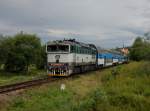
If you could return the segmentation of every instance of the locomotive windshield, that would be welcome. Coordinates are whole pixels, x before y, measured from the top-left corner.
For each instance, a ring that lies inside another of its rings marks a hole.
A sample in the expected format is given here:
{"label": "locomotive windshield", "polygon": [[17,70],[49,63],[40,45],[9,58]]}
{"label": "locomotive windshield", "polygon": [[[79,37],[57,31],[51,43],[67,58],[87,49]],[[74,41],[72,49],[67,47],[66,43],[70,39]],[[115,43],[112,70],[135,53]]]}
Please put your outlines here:
{"label": "locomotive windshield", "polygon": [[47,51],[50,52],[69,52],[69,46],[67,45],[48,45],[47,47]]}

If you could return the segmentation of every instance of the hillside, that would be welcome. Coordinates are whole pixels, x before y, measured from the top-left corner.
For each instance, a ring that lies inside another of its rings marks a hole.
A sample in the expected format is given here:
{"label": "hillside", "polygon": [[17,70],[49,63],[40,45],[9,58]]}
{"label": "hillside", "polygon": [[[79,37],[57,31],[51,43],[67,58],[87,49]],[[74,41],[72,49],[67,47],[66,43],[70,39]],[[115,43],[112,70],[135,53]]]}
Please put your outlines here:
{"label": "hillside", "polygon": [[[146,62],[130,62],[132,63],[122,65],[115,67],[87,73],[80,75],[78,75],[51,83],[30,89],[25,90],[3,96],[0,96],[0,107],[1,111],[148,111],[150,108],[150,71],[149,66],[150,68],[150,63]],[[65,84],[66,88],[64,91],[60,90],[61,84]]]}

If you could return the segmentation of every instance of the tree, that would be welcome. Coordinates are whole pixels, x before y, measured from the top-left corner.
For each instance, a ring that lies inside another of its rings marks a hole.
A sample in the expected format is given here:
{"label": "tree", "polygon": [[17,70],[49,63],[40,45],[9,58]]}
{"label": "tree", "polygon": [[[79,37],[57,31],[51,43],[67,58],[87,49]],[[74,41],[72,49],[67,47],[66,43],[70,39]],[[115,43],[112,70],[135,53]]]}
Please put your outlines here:
{"label": "tree", "polygon": [[28,68],[30,64],[36,64],[39,59],[40,56],[38,56],[41,48],[41,42],[39,38],[35,35],[31,34],[26,34],[20,33],[12,37],[4,37],[4,40],[0,39],[0,53],[1,51],[0,59],[4,65],[5,70],[11,72],[28,71]]}
{"label": "tree", "polygon": [[45,47],[47,46],[43,45],[39,51],[39,55],[36,55],[40,57],[37,57],[36,63],[36,67],[39,69],[44,69],[46,66],[46,62],[47,64],[46,59],[47,61],[47,56],[45,50],[46,48]]}
{"label": "tree", "polygon": [[146,40],[150,40],[150,32],[148,32],[144,34],[144,36]]}
{"label": "tree", "polygon": [[39,55],[39,51],[41,48],[41,42],[39,38],[37,37],[35,36],[37,35],[25,34],[19,33],[21,34],[17,34],[15,37],[15,41],[16,53],[18,53],[24,56],[24,57],[26,61],[26,71],[28,71],[28,68],[30,64],[35,64],[37,61],[39,56],[36,55]]}
{"label": "tree", "polygon": [[3,62],[3,58],[1,48],[2,43],[3,39],[3,35],[0,34],[0,67],[1,69],[1,65]]}
{"label": "tree", "polygon": [[1,37],[0,40],[0,62],[1,64],[5,64],[6,61],[8,57],[8,54],[13,50],[11,50],[13,47],[13,41],[11,37],[8,37],[4,36],[6,37]]}
{"label": "tree", "polygon": [[150,53],[150,45],[148,37],[148,34],[146,34],[142,37],[137,37],[134,42],[132,48],[131,46],[130,54],[130,58],[137,61],[144,60],[150,60],[150,55],[149,57]]}
{"label": "tree", "polygon": [[25,57],[21,54],[11,53],[9,53],[7,60],[5,64],[5,70],[11,72],[16,72],[25,71],[26,65],[26,61]]}

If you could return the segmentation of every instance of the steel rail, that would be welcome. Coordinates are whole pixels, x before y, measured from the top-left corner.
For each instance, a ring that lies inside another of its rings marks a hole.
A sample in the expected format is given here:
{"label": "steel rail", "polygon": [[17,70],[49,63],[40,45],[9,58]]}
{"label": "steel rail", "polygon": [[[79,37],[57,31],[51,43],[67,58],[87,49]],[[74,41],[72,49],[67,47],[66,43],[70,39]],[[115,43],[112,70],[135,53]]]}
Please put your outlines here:
{"label": "steel rail", "polygon": [[57,78],[53,78],[47,77],[45,78],[44,78],[33,80],[22,82],[8,85],[0,86],[0,94],[9,93],[7,92],[15,91],[21,89],[25,89],[25,88],[34,86],[46,83],[51,82],[57,80]]}

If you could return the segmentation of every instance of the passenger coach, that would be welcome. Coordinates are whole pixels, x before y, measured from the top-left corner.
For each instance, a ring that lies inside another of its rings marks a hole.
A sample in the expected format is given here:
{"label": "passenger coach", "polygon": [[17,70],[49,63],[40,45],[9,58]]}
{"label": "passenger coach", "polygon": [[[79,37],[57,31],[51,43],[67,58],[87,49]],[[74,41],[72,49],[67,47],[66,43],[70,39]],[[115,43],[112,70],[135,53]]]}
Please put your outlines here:
{"label": "passenger coach", "polygon": [[106,51],[106,50],[103,52],[99,52],[97,55],[98,61],[97,65],[98,63],[98,68],[107,67],[116,65],[124,63],[127,63],[128,61],[128,57],[124,55],[120,52]]}

